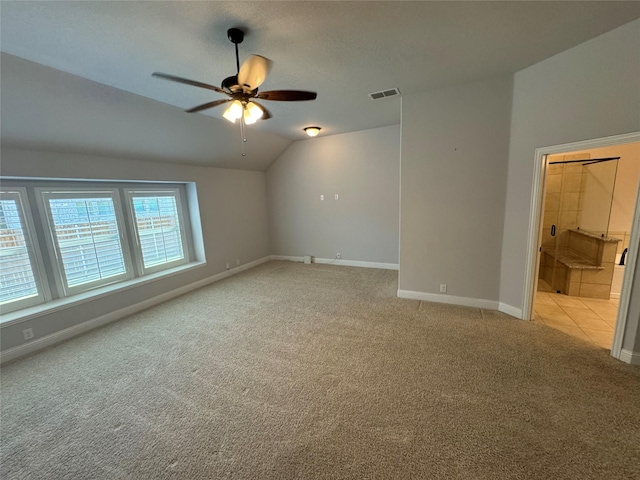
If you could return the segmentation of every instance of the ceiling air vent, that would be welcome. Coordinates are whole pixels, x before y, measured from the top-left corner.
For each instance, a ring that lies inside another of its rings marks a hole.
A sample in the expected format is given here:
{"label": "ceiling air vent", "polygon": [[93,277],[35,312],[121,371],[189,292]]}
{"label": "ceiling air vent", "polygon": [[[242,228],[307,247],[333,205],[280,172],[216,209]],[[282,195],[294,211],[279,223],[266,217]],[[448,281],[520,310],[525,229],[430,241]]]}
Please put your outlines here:
{"label": "ceiling air vent", "polygon": [[374,100],[382,98],[400,95],[400,92],[398,88],[395,88],[391,89],[375,92],[368,94],[370,98]]}

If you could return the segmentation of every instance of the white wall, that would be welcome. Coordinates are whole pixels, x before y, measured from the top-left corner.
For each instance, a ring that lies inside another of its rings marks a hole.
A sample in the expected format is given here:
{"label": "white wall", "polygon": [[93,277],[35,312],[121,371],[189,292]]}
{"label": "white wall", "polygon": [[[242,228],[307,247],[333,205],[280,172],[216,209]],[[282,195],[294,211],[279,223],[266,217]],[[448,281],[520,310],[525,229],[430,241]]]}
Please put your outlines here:
{"label": "white wall", "polygon": [[56,153],[32,150],[2,149],[2,176],[83,179],[145,180],[187,182],[195,182],[197,190],[207,265],[202,267],[72,307],[45,315],[29,321],[2,327],[1,344],[2,351],[23,343],[22,329],[32,327],[36,336],[34,340],[39,338],[163,294],[226,271],[226,262],[235,267],[237,258],[243,265],[270,255],[268,232],[266,182],[265,173],[204,167],[190,166],[127,159]]}
{"label": "white wall", "polygon": [[448,285],[447,295],[469,299],[488,300],[497,304],[499,290],[501,249],[505,198],[512,88],[511,78],[492,78],[484,81],[422,94],[404,95],[402,110],[401,209],[400,261],[399,290],[438,295],[440,282]]}
{"label": "white wall", "polygon": [[628,24],[519,72],[515,75],[507,189],[507,203],[504,226],[500,288],[500,301],[522,309],[526,267],[528,226],[534,167],[534,153],[536,148],[627,133],[640,130],[640,19]]}
{"label": "white wall", "polygon": [[[294,142],[267,170],[270,236],[272,253],[276,255],[293,256],[312,255],[321,258],[333,259],[339,252],[344,260],[398,264],[400,127],[395,125],[373,129]],[[319,200],[321,195],[325,197],[324,201]]]}

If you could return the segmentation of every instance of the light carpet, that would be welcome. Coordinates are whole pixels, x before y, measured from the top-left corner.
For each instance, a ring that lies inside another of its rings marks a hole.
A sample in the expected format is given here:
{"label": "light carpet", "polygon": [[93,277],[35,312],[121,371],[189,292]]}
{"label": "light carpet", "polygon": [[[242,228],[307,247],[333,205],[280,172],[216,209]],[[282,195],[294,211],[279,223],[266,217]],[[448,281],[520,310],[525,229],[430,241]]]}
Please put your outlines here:
{"label": "light carpet", "polygon": [[561,479],[640,478],[640,370],[612,359],[608,352],[542,325],[519,321],[500,312],[397,299],[397,271],[271,261],[263,265],[4,366],[1,372],[1,479]]}

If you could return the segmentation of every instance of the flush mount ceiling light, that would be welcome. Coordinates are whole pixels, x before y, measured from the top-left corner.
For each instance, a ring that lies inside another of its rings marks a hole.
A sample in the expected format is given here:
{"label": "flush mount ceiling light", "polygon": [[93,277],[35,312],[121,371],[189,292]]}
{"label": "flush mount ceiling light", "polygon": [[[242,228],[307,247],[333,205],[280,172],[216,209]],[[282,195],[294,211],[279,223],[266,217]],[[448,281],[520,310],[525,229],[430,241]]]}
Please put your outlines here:
{"label": "flush mount ceiling light", "polygon": [[322,128],[315,126],[310,126],[305,128],[304,129],[308,136],[313,137],[317,136]]}

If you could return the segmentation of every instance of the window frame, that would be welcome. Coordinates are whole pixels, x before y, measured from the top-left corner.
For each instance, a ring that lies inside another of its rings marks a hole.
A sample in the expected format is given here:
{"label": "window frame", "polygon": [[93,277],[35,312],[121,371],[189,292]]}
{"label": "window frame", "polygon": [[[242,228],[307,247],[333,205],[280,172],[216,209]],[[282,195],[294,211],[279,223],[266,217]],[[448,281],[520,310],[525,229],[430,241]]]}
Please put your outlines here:
{"label": "window frame", "polygon": [[[33,178],[0,176],[1,191],[20,191],[23,219],[29,232],[33,256],[32,261],[37,264],[39,285],[42,297],[31,302],[10,302],[0,308],[0,327],[18,323],[56,310],[113,294],[179,274],[184,271],[201,267],[207,263],[202,248],[202,230],[201,219],[193,216],[199,211],[195,182],[56,178]],[[126,279],[111,278],[109,282],[87,288],[87,284],[82,285],[82,290],[65,288],[66,280],[60,259],[56,254],[53,221],[41,192],[85,192],[84,198],[95,197],[95,193],[109,191],[113,195],[112,199],[117,218],[118,231],[121,237],[120,243],[126,262],[128,275]],[[177,262],[168,262],[146,269],[140,268],[142,253],[135,240],[136,235],[131,223],[135,217],[129,204],[127,190],[142,192],[172,191],[174,195],[183,245],[184,260]]]}
{"label": "window frame", "polygon": [[[163,186],[145,186],[140,188],[128,187],[123,189],[126,199],[130,228],[133,239],[133,246],[138,252],[134,255],[136,266],[141,276],[147,275],[165,270],[190,263],[192,256],[192,251],[190,239],[187,233],[187,226],[189,225],[188,214],[183,206],[182,197],[186,197],[184,190],[179,187]],[[182,245],[183,258],[147,267],[144,264],[144,259],[137,222],[135,209],[133,203],[134,196],[141,197],[150,197],[169,196],[175,199],[176,207],[176,212],[178,217],[180,237]]]}
{"label": "window frame", "polygon": [[[49,252],[52,266],[55,272],[54,280],[61,297],[67,297],[105,286],[125,281],[134,277],[133,266],[118,187],[98,186],[88,186],[82,187],[53,186],[49,187],[35,187],[35,191],[42,222],[45,233],[47,247]],[[113,202],[120,247],[122,251],[123,261],[125,272],[117,275],[96,280],[73,286],[69,286],[58,240],[55,234],[55,225],[48,199],[55,198],[88,198],[110,198]]]}
{"label": "window frame", "polygon": [[35,246],[39,244],[33,219],[26,187],[13,186],[5,187],[4,184],[0,190],[0,199],[9,198],[16,201],[18,212],[20,219],[28,257],[37,292],[35,295],[9,302],[0,306],[1,314],[6,314],[51,301],[51,292],[45,274],[44,262],[38,248]]}

